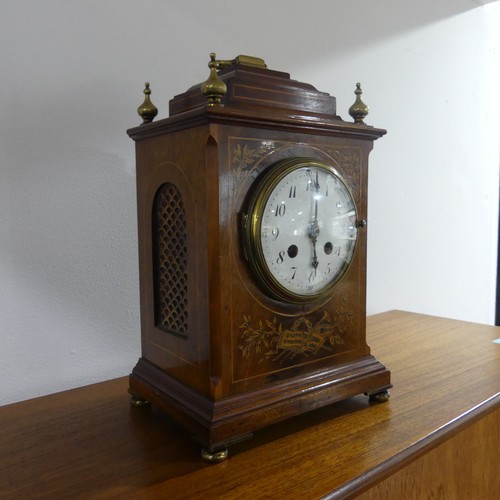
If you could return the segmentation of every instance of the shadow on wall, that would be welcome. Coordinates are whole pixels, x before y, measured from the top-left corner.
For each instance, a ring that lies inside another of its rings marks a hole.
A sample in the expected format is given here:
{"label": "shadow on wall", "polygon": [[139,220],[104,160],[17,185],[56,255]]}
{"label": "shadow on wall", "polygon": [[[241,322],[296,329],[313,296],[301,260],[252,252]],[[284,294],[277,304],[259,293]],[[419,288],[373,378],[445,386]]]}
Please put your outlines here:
{"label": "shadow on wall", "polygon": [[[255,0],[245,14],[244,24],[239,10],[222,9],[220,3],[200,3],[195,12],[191,12],[191,16],[198,19],[214,19],[211,31],[223,30],[225,40],[237,41],[240,45],[245,44],[245,37],[248,36],[247,46],[258,51],[250,55],[262,56],[271,68],[278,70],[285,70],[322,59],[326,56],[330,59],[335,58],[336,54],[345,55],[346,50],[354,51],[364,46],[368,46],[418,28],[462,13],[494,0],[424,0],[417,2],[404,2],[392,0],[379,0],[375,1],[357,0],[344,1],[316,0],[306,5],[302,0],[289,0],[283,10],[283,3]],[[279,61],[267,60],[269,33],[275,33],[277,45],[294,43],[288,50],[270,50],[281,57]],[[178,12],[191,10],[189,3],[177,8]],[[219,53],[220,58],[234,57],[236,54]],[[256,36],[256,30],[251,26],[258,27],[258,32],[267,36]],[[223,44],[218,50],[228,50]],[[242,25],[247,33],[242,33]]]}

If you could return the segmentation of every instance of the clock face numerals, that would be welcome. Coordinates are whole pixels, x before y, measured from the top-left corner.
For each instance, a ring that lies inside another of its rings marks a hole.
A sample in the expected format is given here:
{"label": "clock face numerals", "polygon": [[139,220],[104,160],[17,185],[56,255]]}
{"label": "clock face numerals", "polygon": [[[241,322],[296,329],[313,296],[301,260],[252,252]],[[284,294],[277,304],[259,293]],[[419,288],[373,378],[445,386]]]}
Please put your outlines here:
{"label": "clock face numerals", "polygon": [[275,298],[288,302],[307,302],[315,300],[327,294],[346,271],[353,258],[357,237],[357,214],[355,204],[344,182],[332,167],[313,160],[293,159],[284,161],[272,167],[256,186],[250,202],[247,216],[249,223],[244,239],[250,264],[263,288]]}

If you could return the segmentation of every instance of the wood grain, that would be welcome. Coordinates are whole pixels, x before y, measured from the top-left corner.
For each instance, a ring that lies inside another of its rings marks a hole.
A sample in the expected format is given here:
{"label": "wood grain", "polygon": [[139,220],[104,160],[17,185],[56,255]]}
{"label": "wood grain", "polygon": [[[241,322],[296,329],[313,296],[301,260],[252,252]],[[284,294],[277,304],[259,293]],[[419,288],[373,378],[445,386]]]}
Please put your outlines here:
{"label": "wood grain", "polygon": [[497,409],[468,427],[451,439],[449,439],[364,493],[357,497],[360,500],[377,500],[383,498],[403,498],[407,500],[418,500],[425,498],[459,500],[488,499],[500,491],[500,452],[499,448],[500,438],[500,410]]}
{"label": "wood grain", "polygon": [[[368,340],[382,362],[391,366],[394,386],[391,399],[387,404],[370,405],[362,395],[328,406],[258,431],[253,439],[235,445],[228,460],[218,465],[206,465],[200,459],[199,448],[183,430],[153,408],[142,410],[129,407],[126,377],[0,408],[0,495],[1,499],[38,498],[245,498],[343,498],[360,494],[379,483],[382,496],[372,498],[412,498],[406,494],[386,496],[385,481],[393,480],[405,493],[416,486],[411,477],[418,473],[429,480],[418,484],[420,498],[478,498],[475,494],[483,490],[485,498],[493,498],[498,489],[498,439],[500,396],[500,346],[491,342],[500,336],[500,328],[401,312],[391,312],[368,318]],[[447,492],[436,471],[442,468],[444,475],[454,474],[453,489]],[[469,496],[452,496],[458,490]],[[428,456],[430,463],[419,462]]]}

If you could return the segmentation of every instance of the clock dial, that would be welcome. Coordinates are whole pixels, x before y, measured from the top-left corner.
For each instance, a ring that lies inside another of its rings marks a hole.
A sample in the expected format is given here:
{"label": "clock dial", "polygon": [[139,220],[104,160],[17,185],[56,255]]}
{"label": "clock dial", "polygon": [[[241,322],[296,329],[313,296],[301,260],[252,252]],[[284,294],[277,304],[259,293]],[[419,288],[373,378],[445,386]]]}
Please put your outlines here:
{"label": "clock dial", "polygon": [[248,260],[262,288],[276,299],[292,302],[307,302],[316,300],[329,293],[348,268],[355,252],[357,236],[357,214],[354,201],[341,177],[332,167],[314,160],[296,158],[281,162],[269,169],[256,185],[248,207],[247,220],[247,229],[244,239]]}

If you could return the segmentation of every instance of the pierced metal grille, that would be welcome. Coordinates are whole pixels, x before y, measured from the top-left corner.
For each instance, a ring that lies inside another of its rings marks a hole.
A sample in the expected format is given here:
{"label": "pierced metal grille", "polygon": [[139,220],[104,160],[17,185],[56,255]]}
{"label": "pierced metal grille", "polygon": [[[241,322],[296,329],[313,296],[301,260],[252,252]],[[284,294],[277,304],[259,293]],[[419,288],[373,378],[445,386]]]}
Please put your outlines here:
{"label": "pierced metal grille", "polygon": [[156,326],[168,332],[187,337],[188,331],[187,266],[187,248],[186,215],[184,205],[181,194],[175,185],[166,182],[158,190],[154,198],[152,219],[154,271],[155,305],[155,318]]}

